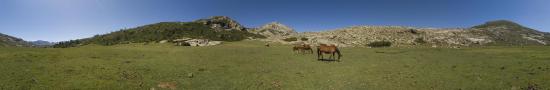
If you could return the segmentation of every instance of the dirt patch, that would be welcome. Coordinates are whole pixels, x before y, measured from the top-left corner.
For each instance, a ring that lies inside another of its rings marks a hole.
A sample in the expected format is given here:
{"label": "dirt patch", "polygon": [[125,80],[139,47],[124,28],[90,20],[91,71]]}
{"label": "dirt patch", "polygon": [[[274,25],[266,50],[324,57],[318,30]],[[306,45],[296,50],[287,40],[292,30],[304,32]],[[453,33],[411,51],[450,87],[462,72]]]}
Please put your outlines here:
{"label": "dirt patch", "polygon": [[275,89],[281,89],[282,84],[281,81],[275,80],[277,81],[273,81],[271,84],[272,88]]}
{"label": "dirt patch", "polygon": [[168,89],[174,90],[177,89],[177,83],[175,82],[161,82],[157,85],[159,88]]}

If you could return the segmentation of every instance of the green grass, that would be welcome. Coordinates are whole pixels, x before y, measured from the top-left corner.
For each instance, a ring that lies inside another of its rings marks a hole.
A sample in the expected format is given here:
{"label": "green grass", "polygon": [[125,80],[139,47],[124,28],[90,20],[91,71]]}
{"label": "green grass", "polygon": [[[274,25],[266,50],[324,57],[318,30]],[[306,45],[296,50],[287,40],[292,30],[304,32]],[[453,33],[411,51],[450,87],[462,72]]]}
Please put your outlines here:
{"label": "green grass", "polygon": [[[167,44],[131,44],[108,46],[91,45],[82,47],[68,48],[0,48],[0,89],[4,90],[23,89],[83,89],[87,90],[106,89],[149,89],[156,86],[160,82],[176,82],[179,89],[194,89],[209,90],[213,89],[232,90],[254,89],[315,90],[323,90],[327,89],[336,90],[363,89],[388,90],[425,90],[429,89],[444,90],[500,90],[525,88],[536,84],[539,89],[550,89],[550,47],[495,47],[454,49],[434,48],[342,48],[343,57],[341,62],[317,61],[314,55],[301,55],[293,53],[290,46],[276,45],[265,47],[263,42],[246,41],[225,43],[219,46],[207,47],[178,47]],[[194,77],[188,77],[191,72]]]}

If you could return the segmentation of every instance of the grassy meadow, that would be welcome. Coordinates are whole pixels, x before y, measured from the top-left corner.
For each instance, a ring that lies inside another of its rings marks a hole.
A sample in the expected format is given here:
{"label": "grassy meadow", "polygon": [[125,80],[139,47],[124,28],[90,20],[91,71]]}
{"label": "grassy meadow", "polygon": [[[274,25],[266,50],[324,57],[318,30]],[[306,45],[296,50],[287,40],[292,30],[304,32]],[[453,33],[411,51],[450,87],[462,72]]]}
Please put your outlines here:
{"label": "grassy meadow", "polygon": [[163,90],[157,84],[167,82],[175,84],[177,90],[187,89],[196,90],[283,90],[362,90],[367,89],[384,90],[517,90],[533,88],[540,89],[550,89],[550,47],[482,47],[456,49],[448,48],[341,48],[343,56],[342,62],[322,61],[316,61],[316,55],[310,54],[303,55],[293,53],[290,46],[281,45],[263,46],[264,43],[255,41],[242,41],[238,42],[229,42],[222,45],[209,47],[180,47],[167,44],[129,44],[110,46],[91,45],[72,48],[0,48],[0,90],[19,90],[66,89],[73,90],[77,89],[88,90],[146,90],[150,89]]}

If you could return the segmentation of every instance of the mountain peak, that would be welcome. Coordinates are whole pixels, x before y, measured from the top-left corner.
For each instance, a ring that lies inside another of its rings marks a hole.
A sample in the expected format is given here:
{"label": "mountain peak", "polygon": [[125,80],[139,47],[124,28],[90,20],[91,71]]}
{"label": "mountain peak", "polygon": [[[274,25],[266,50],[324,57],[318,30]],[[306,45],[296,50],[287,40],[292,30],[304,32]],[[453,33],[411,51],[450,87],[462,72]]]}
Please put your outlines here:
{"label": "mountain peak", "polygon": [[288,35],[292,33],[296,33],[293,29],[285,25],[280,23],[281,22],[273,22],[266,24],[260,27],[259,29],[263,31],[268,31],[264,33],[269,33],[269,35]]}

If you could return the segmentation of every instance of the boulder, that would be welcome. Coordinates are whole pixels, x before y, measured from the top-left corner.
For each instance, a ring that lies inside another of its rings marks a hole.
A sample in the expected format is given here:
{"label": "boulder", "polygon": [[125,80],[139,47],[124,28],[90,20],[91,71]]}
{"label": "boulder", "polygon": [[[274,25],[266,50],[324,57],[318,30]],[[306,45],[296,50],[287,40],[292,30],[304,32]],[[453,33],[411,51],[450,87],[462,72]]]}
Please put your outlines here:
{"label": "boulder", "polygon": [[210,43],[209,41],[207,46],[211,46],[218,45],[222,43],[222,41],[210,41]]}
{"label": "boulder", "polygon": [[178,42],[190,40],[193,38],[184,37],[182,38],[173,40],[173,42]]}
{"label": "boulder", "polygon": [[159,43],[167,43],[169,41],[167,40],[163,40],[159,41]]}

